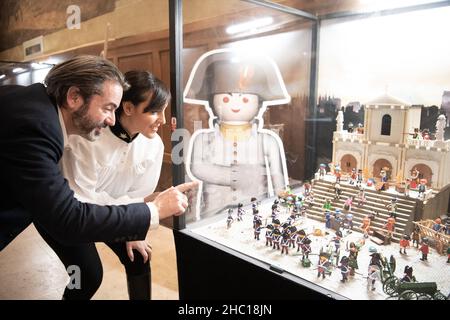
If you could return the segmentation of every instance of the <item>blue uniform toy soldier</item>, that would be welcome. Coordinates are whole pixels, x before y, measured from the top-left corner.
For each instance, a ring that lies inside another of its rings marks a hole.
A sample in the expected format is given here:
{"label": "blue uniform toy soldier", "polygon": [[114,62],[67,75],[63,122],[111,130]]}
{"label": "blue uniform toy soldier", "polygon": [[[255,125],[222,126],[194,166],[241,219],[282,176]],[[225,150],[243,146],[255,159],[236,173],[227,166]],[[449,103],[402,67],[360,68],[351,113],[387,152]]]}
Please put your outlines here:
{"label": "blue uniform toy soldier", "polygon": [[254,235],[254,239],[259,240],[260,233],[262,228],[262,223],[261,219],[258,218],[255,222]]}
{"label": "blue uniform toy soldier", "polygon": [[237,219],[238,221],[242,221],[242,215],[246,212],[243,209],[243,205],[244,204],[240,203],[238,205],[237,215]]}
{"label": "blue uniform toy soldier", "polygon": [[265,234],[266,240],[266,246],[272,246],[272,239],[274,227],[272,224],[270,224],[266,226],[266,230]]}
{"label": "blue uniform toy soldier", "polygon": [[228,210],[227,225],[227,229],[229,229],[230,228],[232,223],[234,220],[232,216],[233,210],[234,209],[229,208]]}

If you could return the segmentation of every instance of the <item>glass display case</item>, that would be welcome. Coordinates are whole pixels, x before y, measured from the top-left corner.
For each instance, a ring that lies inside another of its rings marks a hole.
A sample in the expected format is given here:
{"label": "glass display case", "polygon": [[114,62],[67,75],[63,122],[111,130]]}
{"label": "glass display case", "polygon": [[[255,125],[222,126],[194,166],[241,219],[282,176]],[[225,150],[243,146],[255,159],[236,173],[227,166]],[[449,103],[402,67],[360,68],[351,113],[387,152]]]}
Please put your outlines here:
{"label": "glass display case", "polygon": [[186,214],[175,223],[180,299],[208,298],[343,299],[444,299],[450,290],[448,267],[450,186],[450,128],[450,45],[444,40],[450,27],[450,2],[443,1],[323,1],[320,6],[311,1],[226,1],[192,1],[171,1],[173,19],[177,22],[170,38],[182,39],[182,46],[176,47],[179,88],[176,115],[179,128],[172,136],[175,181],[199,181],[198,191],[189,194],[190,204]]}

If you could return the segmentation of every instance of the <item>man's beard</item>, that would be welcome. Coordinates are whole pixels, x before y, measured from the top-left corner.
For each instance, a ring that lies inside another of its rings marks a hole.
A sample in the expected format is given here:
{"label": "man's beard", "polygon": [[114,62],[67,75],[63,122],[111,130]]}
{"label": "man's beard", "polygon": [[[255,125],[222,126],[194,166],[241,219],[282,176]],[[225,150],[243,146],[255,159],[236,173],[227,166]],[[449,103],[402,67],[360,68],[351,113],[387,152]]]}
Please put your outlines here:
{"label": "man's beard", "polygon": [[105,123],[100,122],[98,123],[89,118],[88,113],[89,108],[89,104],[85,103],[76,111],[72,114],[72,119],[74,126],[78,129],[79,135],[90,141],[96,141],[100,136],[100,131],[96,130],[101,127],[106,127]]}

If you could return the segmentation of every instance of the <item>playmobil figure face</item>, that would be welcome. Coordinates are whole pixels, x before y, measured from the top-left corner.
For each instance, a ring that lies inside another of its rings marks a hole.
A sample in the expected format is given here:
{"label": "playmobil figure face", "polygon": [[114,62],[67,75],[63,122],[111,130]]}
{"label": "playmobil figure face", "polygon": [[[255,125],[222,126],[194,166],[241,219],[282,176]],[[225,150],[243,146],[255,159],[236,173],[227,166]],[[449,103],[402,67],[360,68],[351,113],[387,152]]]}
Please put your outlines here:
{"label": "playmobil figure face", "polygon": [[258,113],[259,109],[258,105],[259,101],[258,96],[254,94],[242,93],[224,93],[214,95],[213,104],[215,113],[218,117],[220,121],[235,124],[241,124],[246,123],[251,121],[255,118]]}

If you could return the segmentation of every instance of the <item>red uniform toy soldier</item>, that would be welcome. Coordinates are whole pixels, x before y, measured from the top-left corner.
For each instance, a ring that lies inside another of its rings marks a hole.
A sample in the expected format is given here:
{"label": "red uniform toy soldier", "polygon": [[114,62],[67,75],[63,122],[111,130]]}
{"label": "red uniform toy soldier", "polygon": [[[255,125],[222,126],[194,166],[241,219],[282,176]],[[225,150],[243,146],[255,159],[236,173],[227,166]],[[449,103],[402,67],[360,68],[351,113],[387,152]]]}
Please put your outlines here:
{"label": "red uniform toy soldier", "polygon": [[420,258],[420,260],[425,261],[427,261],[427,256],[429,253],[429,249],[428,240],[425,236],[422,240],[422,244],[420,248],[418,249],[420,250],[422,254],[422,258]]}
{"label": "red uniform toy soldier", "polygon": [[[400,251],[399,249],[400,254],[407,254],[406,252],[406,248],[410,246],[410,237],[407,235],[405,233],[400,241]],[[402,251],[403,248],[403,253]]]}

